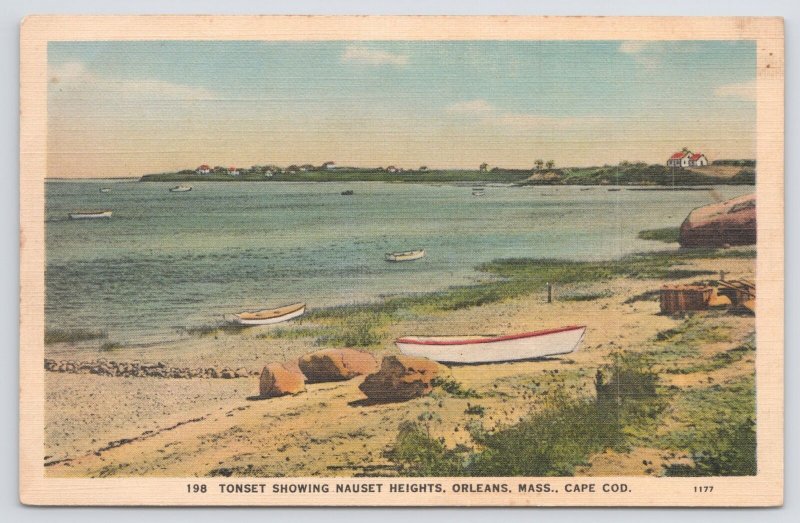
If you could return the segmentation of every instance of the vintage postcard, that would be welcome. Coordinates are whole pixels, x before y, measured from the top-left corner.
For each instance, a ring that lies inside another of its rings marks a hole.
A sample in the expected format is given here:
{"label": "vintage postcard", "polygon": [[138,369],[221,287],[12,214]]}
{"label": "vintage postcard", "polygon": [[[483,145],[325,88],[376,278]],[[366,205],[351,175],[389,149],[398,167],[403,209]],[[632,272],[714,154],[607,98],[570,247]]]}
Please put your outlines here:
{"label": "vintage postcard", "polygon": [[33,16],[21,24],[21,403],[20,496],[23,503],[49,505],[775,506],[783,501],[783,21],[778,18]]}

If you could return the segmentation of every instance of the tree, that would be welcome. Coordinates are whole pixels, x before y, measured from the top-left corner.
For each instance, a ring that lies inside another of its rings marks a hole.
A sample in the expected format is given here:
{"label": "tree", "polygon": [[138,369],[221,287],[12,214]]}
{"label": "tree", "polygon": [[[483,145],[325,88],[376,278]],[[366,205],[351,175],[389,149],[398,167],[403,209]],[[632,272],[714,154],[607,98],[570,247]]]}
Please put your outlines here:
{"label": "tree", "polygon": [[548,160],[546,164],[547,169],[553,169],[555,165],[555,162],[552,160]]}
{"label": "tree", "polygon": [[537,170],[541,170],[544,164],[544,161],[540,159],[537,159],[535,162],[535,169]]}
{"label": "tree", "polygon": [[488,169],[488,164],[484,162],[485,163],[480,164],[479,171],[482,172],[486,172]]}

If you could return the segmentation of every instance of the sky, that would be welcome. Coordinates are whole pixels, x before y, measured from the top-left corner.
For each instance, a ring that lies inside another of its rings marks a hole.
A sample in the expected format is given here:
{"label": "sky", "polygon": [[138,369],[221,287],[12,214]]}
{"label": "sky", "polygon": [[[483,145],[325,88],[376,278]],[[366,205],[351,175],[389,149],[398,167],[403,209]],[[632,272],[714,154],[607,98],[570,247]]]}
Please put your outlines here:
{"label": "sky", "polygon": [[538,158],[563,167],[614,164],[622,160],[664,163],[670,154],[684,147],[705,153],[709,159],[755,158],[755,41],[692,41],[670,42],[624,41],[360,41],[296,42],[159,41],[153,42],[50,42],[48,50],[48,177],[96,177],[129,176],[194,168],[202,164],[244,167],[256,164],[288,165],[334,161],[339,165],[450,168],[476,168],[480,163],[511,168],[530,168]]}

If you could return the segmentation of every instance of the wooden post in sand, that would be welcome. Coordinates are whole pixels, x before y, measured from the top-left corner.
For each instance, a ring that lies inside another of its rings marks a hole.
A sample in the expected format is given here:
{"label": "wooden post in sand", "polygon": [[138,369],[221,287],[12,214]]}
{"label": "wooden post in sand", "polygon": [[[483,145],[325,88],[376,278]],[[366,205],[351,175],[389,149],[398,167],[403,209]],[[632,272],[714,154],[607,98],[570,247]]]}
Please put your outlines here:
{"label": "wooden post in sand", "polygon": [[552,285],[549,281],[547,284],[547,303],[552,303]]}

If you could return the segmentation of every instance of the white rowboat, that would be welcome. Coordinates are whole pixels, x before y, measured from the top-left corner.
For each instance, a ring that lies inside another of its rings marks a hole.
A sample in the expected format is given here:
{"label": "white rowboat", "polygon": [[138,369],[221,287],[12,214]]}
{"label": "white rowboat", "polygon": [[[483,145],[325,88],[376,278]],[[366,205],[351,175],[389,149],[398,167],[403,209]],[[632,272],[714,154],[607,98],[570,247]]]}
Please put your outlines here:
{"label": "white rowboat", "polygon": [[104,187],[99,189],[100,193],[108,193],[112,190],[110,188]]}
{"label": "white rowboat", "polygon": [[394,262],[411,261],[419,259],[425,256],[425,250],[421,249],[422,250],[416,250],[400,252],[387,253],[385,256],[386,261]]}
{"label": "white rowboat", "polygon": [[297,303],[274,309],[269,309],[253,312],[245,312],[234,314],[234,322],[243,325],[268,325],[283,322],[302,315],[305,311],[305,303]]}
{"label": "white rowboat", "polygon": [[192,190],[192,186],[187,186],[179,185],[169,189],[170,192],[188,192]]}
{"label": "white rowboat", "polygon": [[421,357],[444,363],[490,363],[531,359],[569,353],[575,351],[585,335],[586,326],[568,326],[564,327],[531,332],[499,336],[435,336],[429,337],[411,336],[399,338],[395,342],[402,353],[411,356]]}
{"label": "white rowboat", "polygon": [[83,219],[88,219],[109,218],[113,215],[111,210],[99,210],[97,211],[77,211],[69,213],[69,218],[74,220]]}

